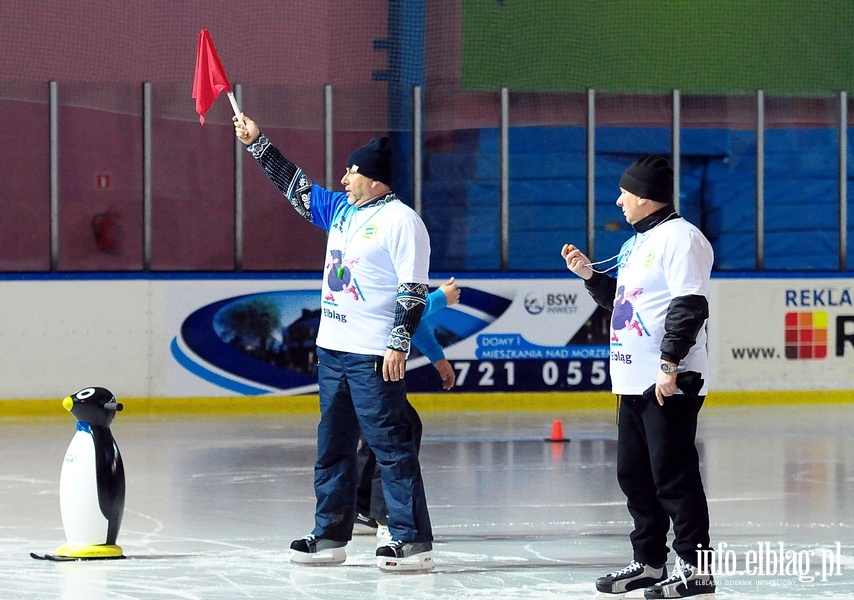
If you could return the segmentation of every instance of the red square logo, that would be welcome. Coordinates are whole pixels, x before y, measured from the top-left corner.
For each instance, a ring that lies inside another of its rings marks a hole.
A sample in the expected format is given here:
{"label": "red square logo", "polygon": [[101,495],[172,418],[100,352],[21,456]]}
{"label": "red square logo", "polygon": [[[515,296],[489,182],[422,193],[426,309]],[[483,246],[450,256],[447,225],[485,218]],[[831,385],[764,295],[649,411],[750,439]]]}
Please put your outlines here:
{"label": "red square logo", "polygon": [[828,322],[827,313],[817,311],[815,312],[790,312],[785,314],[785,355],[787,359],[802,360],[823,359],[827,357]]}

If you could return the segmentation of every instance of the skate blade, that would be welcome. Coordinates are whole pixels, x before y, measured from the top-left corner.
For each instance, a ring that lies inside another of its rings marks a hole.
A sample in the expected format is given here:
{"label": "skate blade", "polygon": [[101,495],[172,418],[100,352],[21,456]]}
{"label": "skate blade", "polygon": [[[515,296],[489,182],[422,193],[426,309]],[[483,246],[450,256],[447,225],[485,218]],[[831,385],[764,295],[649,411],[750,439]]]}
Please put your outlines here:
{"label": "skate blade", "polygon": [[[689,596],[683,596],[680,598],[687,598],[691,600],[716,600],[716,595],[714,591],[710,593],[705,593],[697,594]],[[667,600],[667,597],[661,597],[660,600]],[[626,600],[631,600],[630,598]],[[646,598],[646,596],[643,597]]]}
{"label": "skate blade", "polygon": [[387,557],[377,557],[377,566],[380,571],[388,573],[409,573],[414,574],[431,572],[436,567],[431,553],[423,553],[402,559]]}
{"label": "skate blade", "polygon": [[290,558],[291,562],[303,565],[314,566],[328,566],[341,564],[346,561],[346,550],[342,547],[325,550],[315,553],[306,553],[293,551]]}

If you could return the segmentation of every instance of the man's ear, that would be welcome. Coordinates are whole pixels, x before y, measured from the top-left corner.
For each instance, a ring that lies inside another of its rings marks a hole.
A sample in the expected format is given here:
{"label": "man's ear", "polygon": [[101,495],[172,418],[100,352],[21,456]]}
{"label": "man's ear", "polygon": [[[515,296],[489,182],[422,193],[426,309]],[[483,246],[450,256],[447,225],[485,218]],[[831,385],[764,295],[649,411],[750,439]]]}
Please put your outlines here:
{"label": "man's ear", "polygon": [[378,188],[381,187],[388,188],[388,186],[382,182],[377,180],[372,180],[371,183],[371,189],[378,192]]}

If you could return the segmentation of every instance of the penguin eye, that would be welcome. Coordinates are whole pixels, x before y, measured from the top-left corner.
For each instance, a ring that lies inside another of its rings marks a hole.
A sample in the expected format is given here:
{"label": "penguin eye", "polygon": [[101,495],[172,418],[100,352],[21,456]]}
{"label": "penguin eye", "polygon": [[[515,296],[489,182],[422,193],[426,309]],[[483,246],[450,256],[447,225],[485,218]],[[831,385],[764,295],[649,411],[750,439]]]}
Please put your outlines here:
{"label": "penguin eye", "polygon": [[74,395],[79,400],[83,400],[90,397],[94,395],[96,389],[92,388],[86,388],[81,390]]}

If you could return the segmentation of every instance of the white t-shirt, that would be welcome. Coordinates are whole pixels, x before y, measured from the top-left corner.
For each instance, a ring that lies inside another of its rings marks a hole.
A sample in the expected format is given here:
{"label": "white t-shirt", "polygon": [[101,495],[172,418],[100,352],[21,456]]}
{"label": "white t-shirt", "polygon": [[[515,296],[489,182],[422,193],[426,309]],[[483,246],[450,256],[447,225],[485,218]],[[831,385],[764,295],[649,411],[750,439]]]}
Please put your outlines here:
{"label": "white t-shirt", "polygon": [[385,354],[389,334],[394,324],[397,292],[399,283],[429,283],[430,242],[426,228],[416,212],[399,200],[383,201],[357,209],[347,203],[345,194],[314,186],[312,190],[311,207],[313,222],[329,231],[321,296],[321,316],[316,345],[325,349],[381,356]]}
{"label": "white t-shirt", "polygon": [[[653,383],[660,368],[661,356],[660,344],[665,332],[664,325],[668,307],[673,298],[689,295],[700,295],[708,298],[710,273],[713,261],[713,251],[710,244],[697,228],[682,218],[662,222],[647,232],[637,234],[621,247],[617,284],[617,290],[611,322],[610,365],[612,389],[615,394],[640,395]],[[706,395],[708,388],[708,362],[706,330],[705,325],[697,335],[696,343],[679,365],[679,371],[698,371],[706,382],[701,394]]]}

